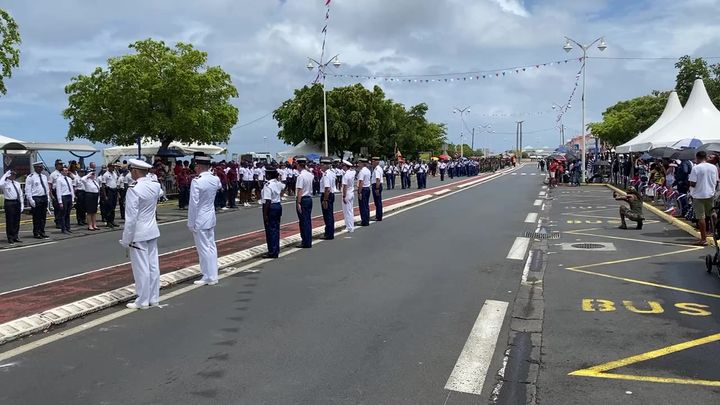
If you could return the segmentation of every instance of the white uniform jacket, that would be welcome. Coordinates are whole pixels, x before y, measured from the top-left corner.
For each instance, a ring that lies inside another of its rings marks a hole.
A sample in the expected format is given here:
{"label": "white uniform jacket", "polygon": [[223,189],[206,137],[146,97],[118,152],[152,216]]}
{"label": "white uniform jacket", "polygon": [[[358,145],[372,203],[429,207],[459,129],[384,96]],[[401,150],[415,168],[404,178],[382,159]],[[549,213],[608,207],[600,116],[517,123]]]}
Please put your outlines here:
{"label": "white uniform jacket", "polygon": [[145,177],[140,177],[134,185],[128,189],[125,202],[125,221],[122,238],[120,242],[123,246],[127,246],[134,242],[139,242],[151,240],[160,237],[160,232],[155,218],[157,202],[161,192],[160,185]]}
{"label": "white uniform jacket", "polygon": [[216,224],[216,219],[214,203],[217,191],[221,189],[222,185],[218,177],[209,171],[203,172],[191,182],[190,195],[190,203],[188,207],[188,227],[191,231],[204,230],[214,228]]}

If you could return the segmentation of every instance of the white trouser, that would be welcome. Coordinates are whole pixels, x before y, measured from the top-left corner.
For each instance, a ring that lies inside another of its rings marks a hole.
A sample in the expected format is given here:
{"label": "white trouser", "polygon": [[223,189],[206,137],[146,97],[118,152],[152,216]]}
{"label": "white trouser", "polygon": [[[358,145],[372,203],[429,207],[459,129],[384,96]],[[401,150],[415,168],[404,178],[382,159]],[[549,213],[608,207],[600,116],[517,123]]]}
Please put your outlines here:
{"label": "white trouser", "polygon": [[203,276],[202,280],[208,282],[214,282],[218,280],[218,262],[217,251],[214,234],[214,228],[199,231],[193,233],[195,243],[199,258],[199,263]]}
{"label": "white trouser", "polygon": [[146,241],[136,242],[132,243],[135,248],[129,247],[129,253],[135,284],[135,288],[137,296],[135,303],[139,305],[147,305],[159,302],[160,278],[159,264],[157,244],[157,238]]}
{"label": "white trouser", "polygon": [[355,226],[355,222],[353,209],[354,195],[355,193],[348,190],[346,194],[346,199],[347,203],[343,202],[343,213],[346,229],[349,231],[353,231]]}

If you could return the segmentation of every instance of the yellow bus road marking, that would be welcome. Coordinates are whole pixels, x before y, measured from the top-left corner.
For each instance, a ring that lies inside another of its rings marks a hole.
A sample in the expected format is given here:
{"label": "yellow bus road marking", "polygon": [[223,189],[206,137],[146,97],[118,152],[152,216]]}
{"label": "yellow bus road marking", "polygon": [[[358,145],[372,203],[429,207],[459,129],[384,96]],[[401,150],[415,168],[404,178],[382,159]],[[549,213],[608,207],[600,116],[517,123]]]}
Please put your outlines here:
{"label": "yellow bus road marking", "polygon": [[705,292],[678,287],[639,280],[590,271],[571,267],[564,268],[569,271],[613,279],[637,284],[659,288],[682,292],[703,296],[720,299],[720,294],[717,294]]}
{"label": "yellow bus road marking", "polygon": [[633,356],[613,361],[588,368],[574,371],[568,374],[572,376],[579,376],[627,380],[662,383],[714,386],[720,387],[720,381],[699,379],[683,378],[675,378],[621,374],[608,373],[608,371],[664,356],[684,350],[720,340],[720,332],[706,337],[669,346]]}

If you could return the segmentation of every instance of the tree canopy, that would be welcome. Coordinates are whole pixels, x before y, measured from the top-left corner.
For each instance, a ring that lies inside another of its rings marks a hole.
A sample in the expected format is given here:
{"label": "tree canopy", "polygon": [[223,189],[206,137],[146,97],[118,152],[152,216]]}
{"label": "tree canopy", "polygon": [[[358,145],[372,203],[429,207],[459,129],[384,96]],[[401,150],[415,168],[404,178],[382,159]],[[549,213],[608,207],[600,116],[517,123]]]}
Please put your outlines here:
{"label": "tree canopy", "polygon": [[[387,157],[393,157],[396,147],[406,156],[415,156],[419,151],[438,150],[445,140],[446,130],[445,125],[430,122],[425,118],[428,108],[424,102],[406,109],[403,105],[386,98],[382,89],[376,85],[371,91],[360,84],[341,87],[337,87],[327,92],[328,150],[331,155],[340,156],[345,150],[358,154],[364,146],[371,154]],[[278,138],[289,144],[296,145],[303,141],[312,144],[320,145],[324,144],[323,89],[319,83],[295,90],[294,97],[285,101],[272,113],[279,126]]]}
{"label": "tree canopy", "polygon": [[20,51],[18,47],[21,42],[18,25],[14,20],[11,15],[4,10],[0,8],[0,93],[6,94],[7,90],[3,79],[12,77],[12,69],[19,66],[20,56]]}
{"label": "tree canopy", "polygon": [[190,44],[178,43],[173,49],[161,42],[148,39],[133,43],[129,46],[135,53],[109,59],[107,69],[99,67],[89,75],[79,75],[65,88],[69,105],[63,112],[64,117],[70,120],[67,139],[84,138],[92,141],[122,145],[131,145],[140,137],[160,142],[164,148],[174,141],[185,143],[206,143],[227,142],[232,128],[238,120],[238,109],[229,103],[230,98],[237,97],[238,93],[231,81],[230,75],[217,66],[207,67],[207,53],[196,49]]}

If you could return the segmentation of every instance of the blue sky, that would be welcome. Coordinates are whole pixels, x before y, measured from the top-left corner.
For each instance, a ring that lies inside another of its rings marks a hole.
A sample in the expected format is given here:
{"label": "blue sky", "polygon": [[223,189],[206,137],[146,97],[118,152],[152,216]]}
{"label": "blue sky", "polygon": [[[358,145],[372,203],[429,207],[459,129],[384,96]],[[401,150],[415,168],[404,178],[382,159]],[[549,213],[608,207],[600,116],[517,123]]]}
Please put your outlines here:
{"label": "blue sky", "polygon": [[[315,76],[304,69],[308,56],[319,58],[324,11],[324,0],[292,0],[271,2],[260,0],[209,0],[201,2],[186,0],[129,0],[121,2],[74,0],[37,0],[4,5],[19,23],[23,37],[21,66],[7,83],[8,95],[0,99],[0,134],[29,141],[63,142],[68,124],[60,115],[67,102],[63,88],[76,74],[87,74],[113,56],[128,53],[127,45],[135,40],[151,37],[169,42],[188,41],[209,52],[210,64],[221,66],[231,74],[241,96],[232,102],[240,109],[239,125],[266,115],[292,95],[292,90],[311,81]],[[564,34],[584,43],[604,35],[609,47],[603,54],[593,48],[591,56],[639,57],[720,56],[720,27],[713,21],[720,6],[719,0],[651,1],[585,0],[476,0],[394,0],[332,0],[327,47],[330,54],[340,53],[344,64],[337,73],[359,75],[394,74],[415,75],[486,70],[581,57],[577,49],[567,55],[562,49]],[[559,137],[551,107],[553,102],[564,103],[572,91],[579,63],[568,63],[519,74],[509,73],[502,79],[428,85],[330,77],[328,87],[359,82],[369,87],[379,83],[390,97],[406,105],[427,102],[431,120],[447,123],[449,142],[459,142],[460,120],[452,113],[453,107],[471,106],[467,127],[491,124],[496,133],[477,136],[475,144],[502,151],[514,145],[515,118],[490,114],[524,114],[525,145],[541,146],[558,144]],[[604,109],[616,101],[674,87],[674,60],[593,60],[588,65],[587,121],[599,120]],[[276,137],[277,124],[269,116],[234,130],[229,145],[230,152],[287,149]],[[581,128],[579,92],[564,119],[568,136]]]}

